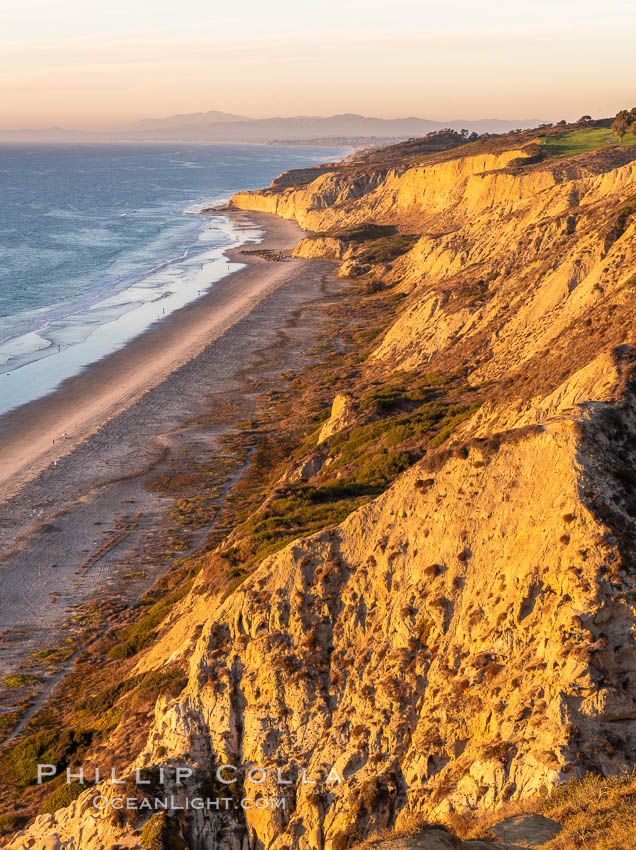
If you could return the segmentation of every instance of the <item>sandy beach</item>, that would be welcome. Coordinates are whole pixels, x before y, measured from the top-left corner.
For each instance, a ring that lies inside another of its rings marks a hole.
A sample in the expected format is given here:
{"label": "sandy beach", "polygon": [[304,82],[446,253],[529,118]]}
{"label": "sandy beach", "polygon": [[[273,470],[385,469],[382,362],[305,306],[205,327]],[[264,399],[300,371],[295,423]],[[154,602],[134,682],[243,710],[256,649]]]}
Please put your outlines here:
{"label": "sandy beach", "polygon": [[[9,498],[47,466],[54,464],[106,421],[129,407],[143,394],[221,335],[266,295],[296,273],[302,261],[268,262],[257,256],[234,249],[227,256],[248,266],[218,281],[206,295],[142,333],[123,348],[67,380],[53,393],[0,417],[0,500]],[[265,236],[259,248],[281,250],[293,248],[303,233],[295,223],[262,214],[252,214],[250,219],[265,230]]]}
{"label": "sandy beach", "polygon": [[[0,501],[0,676],[18,668],[32,652],[60,640],[56,627],[63,625],[69,638],[76,632],[71,618],[91,599],[123,609],[135,602],[179,558],[203,544],[214,523],[189,537],[183,550],[165,557],[171,546],[169,512],[179,494],[156,494],[147,482],[193,464],[219,460],[219,482],[224,478],[217,439],[256,411],[261,386],[277,387],[281,372],[301,366],[321,321],[320,304],[340,290],[332,262],[289,259],[273,262],[243,250],[254,250],[254,244],[235,249],[233,259],[247,266],[216,283],[208,294],[159,323],[123,348],[68,381],[49,396],[5,416],[0,422],[0,463],[3,495]],[[292,247],[302,234],[296,225],[266,215],[249,215],[249,222],[267,233],[257,249],[279,251]],[[230,474],[240,474],[240,463]]]}

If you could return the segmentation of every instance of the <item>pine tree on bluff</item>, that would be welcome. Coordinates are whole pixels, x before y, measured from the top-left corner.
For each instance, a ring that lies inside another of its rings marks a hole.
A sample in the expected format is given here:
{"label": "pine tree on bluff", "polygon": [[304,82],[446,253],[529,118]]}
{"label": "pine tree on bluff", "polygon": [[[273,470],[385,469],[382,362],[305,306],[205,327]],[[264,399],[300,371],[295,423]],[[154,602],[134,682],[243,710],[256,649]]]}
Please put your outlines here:
{"label": "pine tree on bluff", "polygon": [[627,132],[636,132],[636,107],[633,107],[631,110],[625,109],[619,111],[616,116],[611,126],[612,130],[617,136],[620,142]]}

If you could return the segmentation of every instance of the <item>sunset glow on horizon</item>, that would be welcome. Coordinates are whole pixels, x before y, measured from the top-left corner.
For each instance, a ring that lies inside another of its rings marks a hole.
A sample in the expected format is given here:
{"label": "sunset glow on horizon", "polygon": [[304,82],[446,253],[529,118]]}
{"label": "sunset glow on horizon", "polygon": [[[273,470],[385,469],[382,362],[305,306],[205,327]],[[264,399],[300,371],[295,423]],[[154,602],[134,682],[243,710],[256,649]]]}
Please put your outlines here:
{"label": "sunset glow on horizon", "polygon": [[115,0],[97,9],[77,0],[26,0],[8,3],[2,14],[0,97],[3,105],[0,128],[64,126],[104,127],[151,117],[216,109],[253,117],[354,112],[391,118],[415,115],[436,120],[499,118],[575,119],[585,111],[595,116],[610,115],[634,100],[636,15],[632,3],[610,0],[606,3],[539,0],[533,3],[500,3],[490,0],[479,6],[467,0],[451,0],[444,4],[406,0],[352,0],[297,3],[281,0],[266,5],[252,0],[230,5],[200,0],[183,0],[182,4],[156,0],[150,13],[142,0]]}

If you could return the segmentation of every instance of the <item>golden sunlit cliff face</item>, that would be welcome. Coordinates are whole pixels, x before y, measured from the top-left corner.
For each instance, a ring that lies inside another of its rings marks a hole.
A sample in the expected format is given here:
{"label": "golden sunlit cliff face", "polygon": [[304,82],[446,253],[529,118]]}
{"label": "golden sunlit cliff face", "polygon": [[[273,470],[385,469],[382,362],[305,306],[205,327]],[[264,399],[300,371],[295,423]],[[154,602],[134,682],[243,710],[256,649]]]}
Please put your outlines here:
{"label": "golden sunlit cliff face", "polygon": [[[296,782],[291,807],[247,810],[244,815],[189,813],[190,847],[265,847],[274,850],[343,850],[377,830],[398,827],[415,813],[434,820],[509,803],[594,770],[609,776],[632,769],[636,755],[636,492],[634,323],[636,303],[636,151],[614,148],[563,160],[537,158],[535,147],[514,147],[476,152],[386,169],[321,172],[314,181],[235,195],[232,206],[276,213],[312,230],[295,253],[343,260],[340,274],[390,287],[401,296],[397,315],[359,369],[379,387],[387,386],[396,372],[461,374],[465,387],[485,400],[395,479],[389,488],[336,524],[268,556],[234,592],[214,595],[200,577],[160,631],[159,641],[139,655],[136,673],[182,658],[189,666],[188,684],[178,697],[159,699],[145,747],[130,769],[168,763],[261,765],[270,771],[259,793],[276,795],[275,769],[300,764],[316,786]],[[82,848],[139,847],[139,825],[91,817],[88,791],[67,808],[42,816],[8,846],[54,847],[74,837]],[[300,462],[309,485],[338,455],[337,439],[359,421],[358,400],[336,392],[333,412]],[[326,781],[332,767],[343,782]]]}

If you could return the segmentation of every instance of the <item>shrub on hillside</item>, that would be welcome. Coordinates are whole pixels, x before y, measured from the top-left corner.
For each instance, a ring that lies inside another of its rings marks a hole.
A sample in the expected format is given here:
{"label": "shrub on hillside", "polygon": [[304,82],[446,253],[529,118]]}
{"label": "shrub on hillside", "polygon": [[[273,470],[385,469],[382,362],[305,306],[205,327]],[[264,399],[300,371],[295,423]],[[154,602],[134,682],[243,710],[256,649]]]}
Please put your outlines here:
{"label": "shrub on hillside", "polygon": [[29,736],[3,755],[0,761],[0,769],[5,780],[13,785],[20,786],[34,785],[37,781],[37,764],[54,764],[59,771],[66,769],[74,758],[84,751],[89,745],[92,739],[92,732],[87,730],[51,729],[40,731]]}

